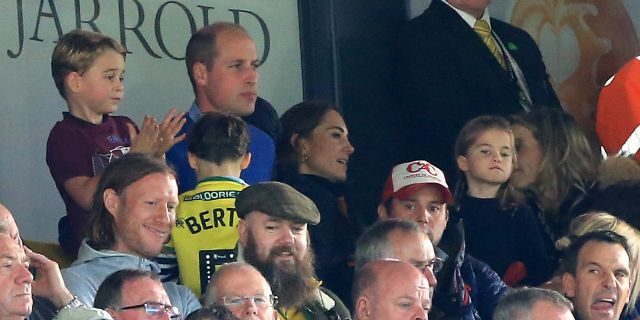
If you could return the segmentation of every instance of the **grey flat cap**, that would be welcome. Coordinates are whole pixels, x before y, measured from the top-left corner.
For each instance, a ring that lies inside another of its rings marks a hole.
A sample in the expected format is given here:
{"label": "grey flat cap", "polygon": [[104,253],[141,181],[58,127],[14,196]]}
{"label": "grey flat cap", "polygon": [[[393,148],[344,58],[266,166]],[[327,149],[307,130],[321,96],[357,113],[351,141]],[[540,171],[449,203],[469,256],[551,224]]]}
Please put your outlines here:
{"label": "grey flat cap", "polygon": [[241,191],[237,198],[235,203],[238,216],[243,219],[250,213],[254,211],[259,211],[271,216],[293,221],[315,225],[320,222],[320,214],[314,202],[307,197],[290,186],[280,182],[269,181],[252,185]]}

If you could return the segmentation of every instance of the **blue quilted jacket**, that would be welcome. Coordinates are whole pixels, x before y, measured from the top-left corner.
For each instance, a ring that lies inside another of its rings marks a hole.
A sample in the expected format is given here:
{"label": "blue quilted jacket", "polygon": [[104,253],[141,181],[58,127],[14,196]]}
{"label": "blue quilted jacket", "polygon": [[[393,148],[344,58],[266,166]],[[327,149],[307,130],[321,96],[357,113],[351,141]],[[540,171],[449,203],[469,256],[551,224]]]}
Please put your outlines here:
{"label": "blue quilted jacket", "polygon": [[497,274],[485,263],[465,253],[464,231],[461,219],[451,219],[449,224],[438,247],[438,256],[446,259],[443,269],[436,275],[438,282],[434,293],[432,310],[429,314],[429,319],[436,319],[491,320],[495,308],[502,295],[506,293],[507,287]]}

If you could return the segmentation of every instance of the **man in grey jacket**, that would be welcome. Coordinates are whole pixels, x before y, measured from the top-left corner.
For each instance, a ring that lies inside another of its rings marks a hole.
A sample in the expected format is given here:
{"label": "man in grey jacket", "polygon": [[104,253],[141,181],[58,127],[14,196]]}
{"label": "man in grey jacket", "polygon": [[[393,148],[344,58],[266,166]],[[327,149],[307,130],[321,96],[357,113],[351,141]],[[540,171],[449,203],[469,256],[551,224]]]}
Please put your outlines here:
{"label": "man in grey jacket", "polygon": [[[91,227],[89,238],[82,241],[77,260],[68,268],[63,270],[63,278],[70,290],[76,294],[81,302],[92,306],[98,288],[106,277],[116,271],[124,269],[141,269],[159,273],[160,269],[156,263],[150,260],[161,252],[163,244],[166,242],[175,223],[175,209],[178,203],[178,190],[174,172],[162,161],[140,154],[127,154],[109,165],[103,173],[98,184],[91,215]],[[176,306],[182,314],[188,314],[201,307],[195,296],[187,287],[168,282],[164,286],[172,305]]]}

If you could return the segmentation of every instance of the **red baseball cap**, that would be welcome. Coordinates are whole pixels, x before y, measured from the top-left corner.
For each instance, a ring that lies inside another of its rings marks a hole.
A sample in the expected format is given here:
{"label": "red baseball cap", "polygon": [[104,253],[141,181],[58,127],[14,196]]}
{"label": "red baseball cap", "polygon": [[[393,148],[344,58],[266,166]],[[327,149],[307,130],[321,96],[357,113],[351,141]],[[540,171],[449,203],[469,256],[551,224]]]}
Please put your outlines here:
{"label": "red baseball cap", "polygon": [[382,195],[382,203],[392,198],[397,198],[401,200],[406,200],[417,190],[426,185],[434,185],[440,190],[446,203],[451,203],[452,196],[445,179],[444,173],[437,167],[424,160],[417,160],[395,165],[386,181]]}

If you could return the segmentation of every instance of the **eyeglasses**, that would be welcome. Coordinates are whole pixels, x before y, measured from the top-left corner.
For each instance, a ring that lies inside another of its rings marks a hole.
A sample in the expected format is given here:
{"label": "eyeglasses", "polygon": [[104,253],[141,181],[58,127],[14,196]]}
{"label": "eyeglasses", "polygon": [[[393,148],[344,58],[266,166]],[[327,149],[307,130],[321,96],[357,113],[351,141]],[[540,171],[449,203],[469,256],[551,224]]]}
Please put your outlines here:
{"label": "eyeglasses", "polygon": [[172,319],[178,319],[180,315],[178,308],[170,305],[166,305],[161,303],[152,302],[148,302],[142,304],[124,307],[118,309],[115,311],[121,311],[135,309],[144,308],[145,313],[150,316],[158,316],[166,314]]}
{"label": "eyeglasses", "polygon": [[435,258],[429,262],[423,264],[419,263],[420,264],[414,264],[416,268],[417,268],[422,272],[424,272],[428,267],[433,273],[437,273],[442,270],[444,262],[444,260],[440,258],[437,257]]}
{"label": "eyeglasses", "polygon": [[247,296],[243,297],[237,296],[226,296],[222,297],[223,302],[225,306],[230,307],[241,307],[245,305],[248,301],[252,301],[257,307],[267,307],[275,305],[277,302],[277,296],[273,295],[258,295],[256,296]]}

